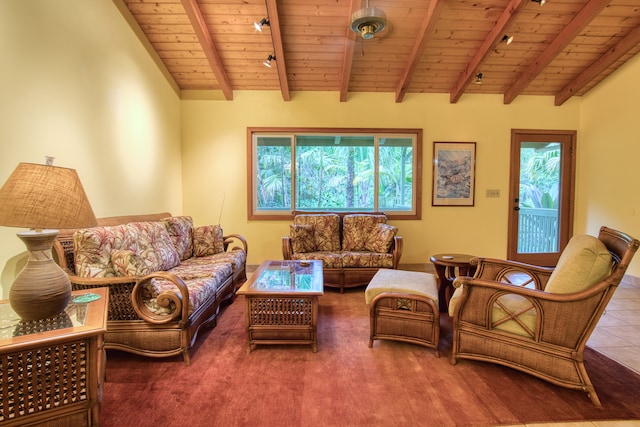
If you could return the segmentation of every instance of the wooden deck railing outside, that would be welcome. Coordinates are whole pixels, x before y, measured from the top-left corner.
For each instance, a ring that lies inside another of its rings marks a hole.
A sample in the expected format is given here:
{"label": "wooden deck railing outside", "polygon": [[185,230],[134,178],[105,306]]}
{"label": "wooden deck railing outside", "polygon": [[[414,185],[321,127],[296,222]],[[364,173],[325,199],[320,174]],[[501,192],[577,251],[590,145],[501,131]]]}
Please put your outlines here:
{"label": "wooden deck railing outside", "polygon": [[518,253],[549,253],[558,251],[558,211],[555,209],[521,208],[519,211],[518,248]]}

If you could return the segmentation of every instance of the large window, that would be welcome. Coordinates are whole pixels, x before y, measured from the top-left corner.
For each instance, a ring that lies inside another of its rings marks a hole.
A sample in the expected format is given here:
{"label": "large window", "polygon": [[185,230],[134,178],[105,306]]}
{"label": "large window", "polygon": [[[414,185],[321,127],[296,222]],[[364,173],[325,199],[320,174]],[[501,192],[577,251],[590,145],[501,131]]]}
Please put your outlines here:
{"label": "large window", "polygon": [[291,216],[293,211],[340,211],[385,212],[392,219],[420,219],[422,131],[414,129],[331,129],[249,128],[248,132],[250,161],[249,184],[250,188],[249,213],[250,219],[280,219]]}

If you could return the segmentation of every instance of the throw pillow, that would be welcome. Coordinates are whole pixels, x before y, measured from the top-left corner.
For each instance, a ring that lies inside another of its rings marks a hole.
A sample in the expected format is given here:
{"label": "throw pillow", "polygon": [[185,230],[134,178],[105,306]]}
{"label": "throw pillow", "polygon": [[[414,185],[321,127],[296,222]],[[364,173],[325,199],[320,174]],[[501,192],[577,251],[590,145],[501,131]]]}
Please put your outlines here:
{"label": "throw pillow", "polygon": [[386,223],[387,219],[386,215],[365,214],[350,214],[343,217],[343,233],[342,250],[347,251],[361,251],[366,250],[365,243],[375,228],[378,223]]}
{"label": "throw pillow", "polygon": [[314,236],[314,230],[313,226],[309,225],[301,225],[291,224],[290,227],[290,234],[293,252],[296,253],[304,253],[313,252],[317,249],[315,247]]}
{"label": "throw pillow", "polygon": [[593,236],[585,235],[575,235],[569,242],[563,251],[556,266],[547,283],[544,291],[561,294],[578,292],[590,288],[606,277],[610,273],[612,264],[611,254],[602,241]]}
{"label": "throw pillow", "polygon": [[193,222],[191,217],[187,216],[176,216],[162,219],[162,221],[165,225],[173,243],[179,255],[181,261],[182,261],[191,257],[193,252]]}
{"label": "throw pillow", "polygon": [[221,225],[210,225],[197,227],[193,231],[194,248],[193,249],[194,256],[199,257],[211,255],[224,252],[224,248],[223,231]]}
{"label": "throw pillow", "polygon": [[313,227],[314,251],[340,251],[340,215],[332,213],[330,214],[302,214],[294,216],[294,224],[299,225],[309,225]]}
{"label": "throw pillow", "polygon": [[[133,222],[126,224],[128,236],[135,236],[137,244],[135,251],[144,261],[151,271],[166,271],[180,264],[180,257],[172,242],[171,238],[164,224],[160,222],[153,221],[151,222]],[[131,247],[117,247],[120,249],[125,249],[134,250]]]}
{"label": "throw pillow", "polygon": [[364,250],[379,253],[388,253],[394,238],[399,230],[395,227],[382,223],[378,223],[373,229],[364,243]]}
{"label": "throw pillow", "polygon": [[127,250],[116,249],[111,251],[111,261],[117,276],[142,276],[152,273],[142,258],[133,251]]}

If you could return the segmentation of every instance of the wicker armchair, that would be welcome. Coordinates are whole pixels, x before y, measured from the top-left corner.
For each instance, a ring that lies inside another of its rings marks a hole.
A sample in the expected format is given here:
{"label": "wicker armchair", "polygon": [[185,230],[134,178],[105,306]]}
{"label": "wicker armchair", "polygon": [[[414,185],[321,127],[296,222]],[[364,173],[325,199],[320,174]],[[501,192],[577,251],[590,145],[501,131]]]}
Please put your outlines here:
{"label": "wicker armchair", "polygon": [[464,358],[501,364],[527,373],[560,386],[586,392],[594,405],[600,406],[600,401],[585,369],[583,355],[586,343],[622,278],[639,245],[639,241],[623,233],[603,226],[597,238],[585,235],[602,248],[607,257],[604,273],[592,284],[572,283],[570,288],[560,292],[557,283],[561,267],[566,272],[565,279],[572,280],[590,274],[585,267],[579,271],[574,267],[585,259],[579,259],[581,255],[569,250],[575,237],[564,250],[555,269],[533,266],[517,262],[479,258],[472,261],[478,264],[475,277],[459,277],[453,282],[456,289],[450,307],[453,325],[452,365]]}

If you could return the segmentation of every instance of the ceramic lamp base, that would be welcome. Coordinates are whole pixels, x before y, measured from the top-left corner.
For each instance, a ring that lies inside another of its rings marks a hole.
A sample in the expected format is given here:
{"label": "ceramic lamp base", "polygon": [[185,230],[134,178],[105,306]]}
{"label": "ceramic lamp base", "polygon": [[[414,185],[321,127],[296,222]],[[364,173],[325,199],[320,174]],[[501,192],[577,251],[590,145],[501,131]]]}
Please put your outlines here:
{"label": "ceramic lamp base", "polygon": [[71,285],[67,274],[53,261],[51,249],[53,242],[58,234],[58,230],[47,230],[31,231],[17,233],[18,237],[24,242],[28,250],[28,260],[24,268],[17,276],[11,288],[9,296],[10,303],[14,311],[24,320],[36,320],[46,318],[57,314],[63,311],[68,303],[71,293]]}

